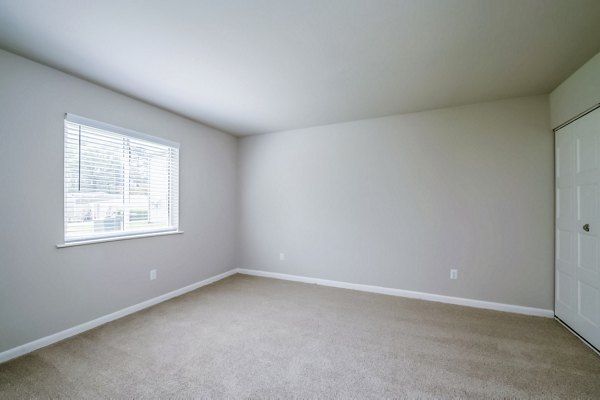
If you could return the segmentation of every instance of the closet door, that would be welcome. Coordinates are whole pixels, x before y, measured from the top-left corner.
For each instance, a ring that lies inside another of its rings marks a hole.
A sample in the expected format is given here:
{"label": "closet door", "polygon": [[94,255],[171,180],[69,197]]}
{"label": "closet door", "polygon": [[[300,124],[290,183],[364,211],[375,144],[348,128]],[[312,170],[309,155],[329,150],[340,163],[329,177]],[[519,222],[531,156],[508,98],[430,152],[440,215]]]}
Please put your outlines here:
{"label": "closet door", "polygon": [[596,348],[600,350],[600,110],[596,110],[562,128],[556,132],[556,268],[555,310],[557,316]]}

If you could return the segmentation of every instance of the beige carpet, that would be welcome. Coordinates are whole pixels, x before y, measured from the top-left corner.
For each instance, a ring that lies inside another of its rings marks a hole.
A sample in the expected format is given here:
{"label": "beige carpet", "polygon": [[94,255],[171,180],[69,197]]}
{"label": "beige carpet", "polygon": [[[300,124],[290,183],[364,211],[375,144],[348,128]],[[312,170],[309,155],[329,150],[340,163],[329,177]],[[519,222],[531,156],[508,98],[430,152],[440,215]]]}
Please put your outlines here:
{"label": "beige carpet", "polygon": [[530,317],[285,281],[237,275],[4,364],[0,365],[0,398],[382,398],[600,398],[600,358],[552,319]]}

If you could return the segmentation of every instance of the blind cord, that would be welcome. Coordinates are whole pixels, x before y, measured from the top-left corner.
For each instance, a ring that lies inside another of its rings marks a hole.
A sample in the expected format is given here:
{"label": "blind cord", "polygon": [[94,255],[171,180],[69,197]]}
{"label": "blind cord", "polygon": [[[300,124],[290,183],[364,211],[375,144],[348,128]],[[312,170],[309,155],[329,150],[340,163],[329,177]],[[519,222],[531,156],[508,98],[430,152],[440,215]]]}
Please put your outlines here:
{"label": "blind cord", "polygon": [[81,125],[79,125],[78,146],[78,156],[79,160],[78,171],[78,191],[81,192]]}

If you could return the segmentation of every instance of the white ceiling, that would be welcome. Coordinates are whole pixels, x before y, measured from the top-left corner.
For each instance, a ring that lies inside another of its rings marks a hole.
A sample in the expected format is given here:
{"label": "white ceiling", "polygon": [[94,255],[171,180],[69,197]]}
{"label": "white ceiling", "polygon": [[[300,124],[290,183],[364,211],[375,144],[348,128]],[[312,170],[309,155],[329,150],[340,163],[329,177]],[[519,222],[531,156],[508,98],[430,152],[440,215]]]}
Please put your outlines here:
{"label": "white ceiling", "polygon": [[600,0],[211,0],[51,0],[0,0],[0,47],[223,130],[240,135],[263,133],[511,97],[547,93],[600,50]]}

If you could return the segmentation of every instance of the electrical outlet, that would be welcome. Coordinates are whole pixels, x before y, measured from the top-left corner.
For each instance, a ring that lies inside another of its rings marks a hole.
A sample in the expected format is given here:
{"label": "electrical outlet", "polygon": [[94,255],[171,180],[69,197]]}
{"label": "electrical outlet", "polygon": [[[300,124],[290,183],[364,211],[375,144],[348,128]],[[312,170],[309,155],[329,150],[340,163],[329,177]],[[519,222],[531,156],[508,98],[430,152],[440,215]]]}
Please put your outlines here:
{"label": "electrical outlet", "polygon": [[285,253],[280,253],[279,257],[280,261],[284,261],[285,259]]}
{"label": "electrical outlet", "polygon": [[150,271],[150,280],[154,280],[157,279],[157,270],[155,269],[151,270]]}
{"label": "electrical outlet", "polygon": [[450,279],[456,280],[458,277],[458,270],[456,269],[451,269],[450,272]]}

